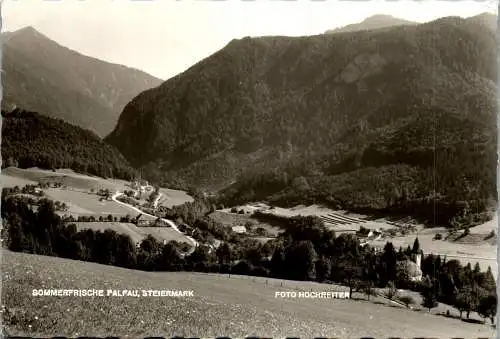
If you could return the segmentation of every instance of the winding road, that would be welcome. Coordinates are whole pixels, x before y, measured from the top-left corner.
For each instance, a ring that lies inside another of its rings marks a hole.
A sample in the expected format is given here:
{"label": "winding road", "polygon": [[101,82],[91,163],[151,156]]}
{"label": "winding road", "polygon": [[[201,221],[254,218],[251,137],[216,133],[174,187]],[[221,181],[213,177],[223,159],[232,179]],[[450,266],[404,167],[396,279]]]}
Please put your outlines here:
{"label": "winding road", "polygon": [[[159,219],[163,221],[170,225],[172,228],[174,230],[188,239],[192,246],[191,247],[187,252],[183,253],[183,255],[188,256],[192,254],[198,246],[199,244],[196,240],[180,231],[175,223],[170,220],[162,218]],[[129,204],[117,200],[118,197],[124,194],[125,193],[120,192],[116,192],[111,198],[113,201],[117,203],[127,207],[137,212],[138,213],[149,216],[156,219],[157,217],[148,213],[145,212]],[[156,203],[156,205],[159,200],[160,194],[155,202]]]}

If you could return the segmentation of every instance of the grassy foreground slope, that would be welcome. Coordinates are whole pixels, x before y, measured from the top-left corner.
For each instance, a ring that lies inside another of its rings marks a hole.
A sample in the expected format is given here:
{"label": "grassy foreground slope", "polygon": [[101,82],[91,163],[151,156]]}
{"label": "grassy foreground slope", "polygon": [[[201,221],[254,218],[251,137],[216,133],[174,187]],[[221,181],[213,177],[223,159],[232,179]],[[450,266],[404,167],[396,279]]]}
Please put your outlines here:
{"label": "grassy foreground slope", "polygon": [[[275,291],[287,289],[245,279],[231,279],[226,276],[189,273],[149,273],[57,258],[15,253],[3,250],[3,275],[2,302],[7,308],[3,311],[4,329],[6,335],[24,335],[43,337],[54,335],[76,336],[80,335],[97,336],[111,335],[123,337],[142,337],[151,335],[174,336],[223,336],[239,337],[251,335],[270,336],[320,336],[353,337],[365,336],[384,337],[390,336],[413,337],[494,337],[494,332],[488,325],[470,324],[438,316],[351,300],[287,300],[274,298]],[[31,297],[32,288],[117,289],[173,289],[194,290],[194,298],[125,298]],[[311,283],[300,283],[304,290],[324,290],[326,285]]]}

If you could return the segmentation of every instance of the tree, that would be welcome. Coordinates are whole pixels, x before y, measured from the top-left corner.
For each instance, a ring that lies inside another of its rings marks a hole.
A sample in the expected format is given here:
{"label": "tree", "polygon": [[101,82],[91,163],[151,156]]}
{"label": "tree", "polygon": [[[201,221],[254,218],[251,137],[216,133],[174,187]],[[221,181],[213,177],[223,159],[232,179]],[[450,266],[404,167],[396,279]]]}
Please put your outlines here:
{"label": "tree", "polygon": [[470,312],[477,309],[479,304],[480,299],[480,295],[477,286],[466,285],[458,291],[455,303],[455,307],[459,310],[461,318],[462,312],[466,312],[467,319],[469,318]]}
{"label": "tree", "polygon": [[192,254],[188,257],[189,261],[193,263],[208,262],[210,259],[210,254],[208,253],[208,249],[204,246],[197,246],[197,247]]}
{"label": "tree", "polygon": [[158,253],[161,245],[160,244],[152,235],[148,235],[140,244],[140,248],[149,253],[154,254]]}
{"label": "tree", "polygon": [[223,264],[230,263],[231,259],[231,248],[227,242],[223,242],[217,249],[216,252],[216,256],[220,264]]}
{"label": "tree", "polygon": [[312,242],[307,240],[308,241],[302,241],[294,242],[286,248],[285,255],[285,264],[286,270],[285,274],[292,279],[303,280],[313,280],[315,277],[315,263],[317,255]]}
{"label": "tree", "polygon": [[484,278],[482,279],[482,283],[480,286],[490,293],[496,291],[496,284],[495,279],[492,273],[491,268],[489,265],[485,274],[484,272]]}
{"label": "tree", "polygon": [[437,302],[437,295],[436,290],[434,284],[430,279],[429,277],[426,277],[426,282],[425,280],[424,285],[421,293],[423,298],[422,305],[424,307],[431,311],[431,309],[437,307],[438,303]]}
{"label": "tree", "polygon": [[405,261],[398,261],[396,265],[396,281],[400,286],[404,286],[411,280],[412,276],[412,269],[408,261],[404,260]]}
{"label": "tree", "polygon": [[171,241],[164,245],[163,246],[161,254],[160,263],[160,267],[163,269],[168,270],[172,269],[178,264],[180,260],[180,256],[179,255],[178,250],[174,243]]}
{"label": "tree", "polygon": [[275,248],[271,261],[271,269],[274,275],[278,277],[280,277],[284,274],[285,262],[285,250],[281,244],[280,244]]}
{"label": "tree", "polygon": [[354,291],[361,287],[361,282],[363,271],[363,269],[358,259],[357,255],[353,253],[349,253],[346,258],[343,259],[343,283],[349,287],[349,295],[352,296],[353,289]]}
{"label": "tree", "polygon": [[420,246],[419,242],[418,237],[416,237],[413,244],[412,251],[414,254],[418,254],[420,251]]}
{"label": "tree", "polygon": [[382,284],[386,284],[390,281],[396,280],[396,267],[397,259],[395,250],[393,244],[388,241],[384,247],[384,251],[382,255],[382,263],[385,269],[383,271],[383,276],[381,276]]}
{"label": "tree", "polygon": [[367,280],[369,281],[364,281],[362,285],[363,292],[367,295],[368,300],[370,300],[370,296],[375,296],[376,294],[376,292],[374,288],[374,282],[371,280]]}
{"label": "tree", "polygon": [[263,256],[262,250],[261,246],[252,246],[245,251],[244,255],[244,259],[248,262],[253,265],[258,265],[261,263]]}
{"label": "tree", "polygon": [[330,277],[331,271],[331,264],[330,260],[324,257],[323,257],[318,260],[317,260],[315,264],[316,276],[317,281],[322,282],[326,280]]}
{"label": "tree", "polygon": [[393,281],[389,281],[387,289],[387,293],[386,294],[388,299],[393,300],[397,297],[398,291]]}
{"label": "tree", "polygon": [[481,299],[478,306],[478,313],[484,318],[489,318],[491,322],[492,326],[493,325],[497,310],[497,295],[495,294],[489,294]]}

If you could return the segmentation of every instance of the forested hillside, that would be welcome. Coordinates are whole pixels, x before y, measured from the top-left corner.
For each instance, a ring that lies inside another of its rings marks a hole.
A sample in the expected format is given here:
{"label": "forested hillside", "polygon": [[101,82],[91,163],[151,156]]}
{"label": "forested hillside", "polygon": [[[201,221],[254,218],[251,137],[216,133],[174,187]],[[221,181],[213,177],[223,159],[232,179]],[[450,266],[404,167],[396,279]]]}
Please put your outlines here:
{"label": "forested hillside", "polygon": [[468,19],[449,17],[424,24],[375,30],[303,37],[268,37],[234,40],[223,49],[158,87],[144,92],[127,105],[116,128],[106,140],[118,148],[133,165],[144,168],[152,180],[196,186],[211,190],[233,185],[224,191],[223,200],[229,204],[244,200],[266,199],[283,204],[311,201],[331,203],[340,207],[374,212],[387,210],[415,213],[431,224],[459,225],[478,222],[488,217],[487,210],[496,198],[496,112],[497,50],[495,32],[479,17]]}
{"label": "forested hillside", "polygon": [[81,173],[85,173],[105,177],[129,179],[134,178],[135,170],[131,168],[126,159],[113,147],[103,142],[92,132],[69,124],[61,120],[49,118],[36,113],[17,109],[8,113],[2,110],[2,141],[1,145],[2,159],[2,167],[15,166],[22,168],[38,167],[46,169],[69,168]]}

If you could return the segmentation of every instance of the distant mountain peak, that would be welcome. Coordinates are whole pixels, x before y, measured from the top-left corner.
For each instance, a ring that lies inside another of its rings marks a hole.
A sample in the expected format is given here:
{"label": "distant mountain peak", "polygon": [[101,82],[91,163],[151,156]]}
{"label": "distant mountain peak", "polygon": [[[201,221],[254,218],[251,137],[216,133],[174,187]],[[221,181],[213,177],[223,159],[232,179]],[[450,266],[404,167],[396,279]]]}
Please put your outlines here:
{"label": "distant mountain peak", "polygon": [[348,25],[327,31],[324,33],[328,34],[344,32],[352,32],[356,31],[378,29],[396,26],[407,25],[414,25],[418,23],[399,18],[386,14],[377,14],[366,18],[361,22]]}
{"label": "distant mountain peak", "polygon": [[386,14],[376,14],[374,15],[366,18],[361,22],[366,22],[382,20],[391,20],[400,21],[411,22],[403,19],[402,19]]}
{"label": "distant mountain peak", "polygon": [[12,32],[12,35],[17,36],[29,36],[40,37],[40,36],[47,37],[41,33],[32,26],[28,26],[24,27]]}
{"label": "distant mountain peak", "polygon": [[2,79],[4,86],[2,108],[9,109],[15,106],[40,113],[49,117],[63,119],[67,122],[92,131],[103,137],[112,131],[121,112],[126,104],[138,94],[160,84],[161,80],[139,70],[89,57],[62,45],[40,32],[31,25],[11,32],[6,32],[1,35],[3,44],[2,67]]}

